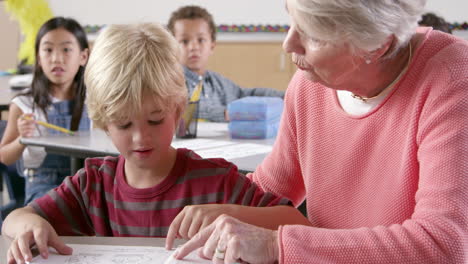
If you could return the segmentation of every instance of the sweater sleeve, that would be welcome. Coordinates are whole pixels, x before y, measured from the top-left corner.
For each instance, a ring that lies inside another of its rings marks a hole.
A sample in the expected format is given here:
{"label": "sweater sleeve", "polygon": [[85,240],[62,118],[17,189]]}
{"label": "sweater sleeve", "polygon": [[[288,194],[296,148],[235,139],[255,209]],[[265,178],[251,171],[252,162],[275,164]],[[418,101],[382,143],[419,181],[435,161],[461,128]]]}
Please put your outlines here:
{"label": "sweater sleeve", "polygon": [[[300,78],[298,71],[291,81],[287,90],[285,98],[285,106],[280,123],[280,127],[273,149],[260,165],[256,168],[255,172],[246,175],[261,186],[263,190],[274,193],[276,195],[288,198],[292,201],[295,206],[299,206],[303,201],[305,197],[305,188],[298,158],[298,154],[296,132],[296,112],[294,105],[296,94],[294,90]],[[281,175],[281,177],[272,177],[272,175]]]}
{"label": "sweater sleeve", "polygon": [[47,220],[54,228],[59,235],[95,235],[88,213],[88,202],[86,191],[91,188],[88,184],[87,171],[83,168],[78,171],[73,177],[67,177],[60,186],[50,191],[45,195],[29,204],[31,206],[35,209],[37,213]]}

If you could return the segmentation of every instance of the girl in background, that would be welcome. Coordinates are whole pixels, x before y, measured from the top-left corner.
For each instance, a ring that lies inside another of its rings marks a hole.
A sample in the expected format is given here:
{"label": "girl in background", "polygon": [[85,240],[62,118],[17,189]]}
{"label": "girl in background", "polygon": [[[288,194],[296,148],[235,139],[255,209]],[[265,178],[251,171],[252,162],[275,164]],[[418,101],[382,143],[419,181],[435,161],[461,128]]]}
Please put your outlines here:
{"label": "girl in background", "polygon": [[84,68],[87,62],[89,54],[89,48],[85,32],[78,22],[72,19],[61,17],[56,17],[49,20],[40,28],[35,41],[35,49],[36,59],[32,84],[30,89],[12,99],[9,112],[7,128],[0,144],[0,162],[9,165],[18,161],[18,172],[26,177],[25,204],[43,195],[49,190],[59,185],[66,176],[71,175],[70,166],[70,157],[52,154],[46,154],[44,148],[27,146],[20,143],[20,138],[43,135],[50,133],[59,133],[36,125],[33,119],[44,121],[73,130],[90,130],[90,123],[84,105],[86,89],[83,79]]}

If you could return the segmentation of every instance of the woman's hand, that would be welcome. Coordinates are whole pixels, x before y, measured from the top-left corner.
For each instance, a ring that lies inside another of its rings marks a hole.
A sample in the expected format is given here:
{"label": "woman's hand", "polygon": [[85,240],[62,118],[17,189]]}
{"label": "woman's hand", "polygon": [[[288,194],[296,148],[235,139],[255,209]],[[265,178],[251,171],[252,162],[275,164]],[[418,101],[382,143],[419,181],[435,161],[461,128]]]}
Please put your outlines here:
{"label": "woman's hand", "polygon": [[197,205],[185,206],[184,208],[176,217],[172,222],[169,228],[166,240],[166,247],[168,250],[172,249],[174,240],[175,238],[179,238],[190,239],[195,235],[201,230],[216,220],[217,217],[223,214],[230,214],[236,207],[235,205],[225,204],[206,204],[202,205]]}
{"label": "woman's hand", "polygon": [[28,215],[29,219],[28,224],[25,225],[23,230],[17,233],[11,244],[7,254],[7,264],[13,264],[15,263],[20,264],[31,261],[33,257],[30,248],[35,243],[41,256],[45,259],[47,259],[49,254],[48,249],[49,246],[55,248],[59,254],[69,255],[72,254],[72,248],[69,247],[62,242],[53,228],[47,221],[38,215],[32,216]]}
{"label": "woman's hand", "polygon": [[33,114],[25,114],[18,118],[17,120],[17,124],[18,130],[20,137],[32,137],[36,128],[36,127]]}
{"label": "woman's hand", "polygon": [[208,259],[212,259],[213,263],[240,263],[245,262],[253,264],[258,263],[274,263],[278,261],[279,255],[277,231],[262,228],[247,224],[229,216],[222,215],[211,224],[196,235],[189,241],[176,251],[174,255],[175,259],[181,259],[197,248],[202,247],[200,251],[201,256]]}

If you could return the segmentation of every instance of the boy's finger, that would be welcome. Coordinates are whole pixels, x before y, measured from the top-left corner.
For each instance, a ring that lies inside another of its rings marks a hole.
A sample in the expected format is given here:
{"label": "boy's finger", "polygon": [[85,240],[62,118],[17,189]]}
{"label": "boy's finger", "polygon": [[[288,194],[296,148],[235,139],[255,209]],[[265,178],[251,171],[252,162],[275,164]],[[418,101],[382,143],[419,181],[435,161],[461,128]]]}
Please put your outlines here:
{"label": "boy's finger", "polygon": [[182,219],[184,218],[184,211],[182,211],[175,217],[170,226],[167,235],[166,240],[166,244],[165,246],[167,250],[171,250],[173,248],[173,244],[176,237],[178,233]]}
{"label": "boy's finger", "polygon": [[16,263],[24,263],[25,261],[24,255],[23,254],[20,249],[18,244],[16,243],[14,247],[12,252],[15,259]]}
{"label": "boy's finger", "polygon": [[18,253],[20,254],[24,261],[31,261],[32,259],[32,254],[30,249],[31,241],[24,236],[20,236],[17,241],[18,241],[17,243],[19,251]]}
{"label": "boy's finger", "polygon": [[64,255],[70,255],[73,253],[73,249],[61,241],[59,237],[55,234],[53,234],[50,239],[48,243],[49,245],[50,246],[56,249],[59,254]]}
{"label": "boy's finger", "polygon": [[7,264],[14,264],[16,263],[15,259],[12,254],[11,251],[8,251],[7,256]]}
{"label": "boy's finger", "polygon": [[195,236],[177,250],[178,251],[174,254],[174,258],[179,259],[181,259],[188,255],[191,252],[198,248],[202,247],[208,239],[213,232],[216,226],[214,222],[213,224],[202,230]]}
{"label": "boy's finger", "polygon": [[48,258],[48,252],[47,239],[46,235],[42,232],[34,233],[36,245],[40,255],[45,259]]}
{"label": "boy's finger", "polygon": [[195,218],[191,218],[187,219],[187,217],[184,217],[181,222],[179,228],[178,234],[183,238],[188,238],[188,234],[191,224],[193,224],[193,221],[197,219]]}
{"label": "boy's finger", "polygon": [[23,263],[24,261],[24,259],[18,247],[18,242],[14,243],[12,243],[9,250],[9,256],[11,256],[10,262],[15,263]]}
{"label": "boy's finger", "polygon": [[187,233],[187,237],[190,238],[194,237],[202,228],[201,227],[203,222],[198,218],[195,218],[190,224],[190,225],[189,229]]}
{"label": "boy's finger", "polygon": [[204,219],[199,229],[200,230],[204,229],[205,228],[212,223],[213,222],[211,222],[206,219]]}

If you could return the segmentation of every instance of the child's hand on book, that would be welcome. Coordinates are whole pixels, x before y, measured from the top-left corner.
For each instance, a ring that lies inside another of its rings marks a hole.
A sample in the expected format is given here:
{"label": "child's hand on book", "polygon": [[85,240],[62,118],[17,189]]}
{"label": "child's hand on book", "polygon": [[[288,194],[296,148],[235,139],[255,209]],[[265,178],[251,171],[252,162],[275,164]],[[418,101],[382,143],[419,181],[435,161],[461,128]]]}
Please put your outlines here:
{"label": "child's hand on book", "polygon": [[36,245],[38,251],[42,258],[47,259],[49,255],[49,247],[55,248],[59,254],[69,255],[72,254],[72,249],[63,243],[60,239],[52,226],[45,219],[38,215],[34,214],[28,214],[23,216],[29,219],[25,220],[21,231],[16,232],[7,254],[7,263],[9,264],[30,262],[34,258],[30,247]]}

